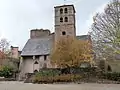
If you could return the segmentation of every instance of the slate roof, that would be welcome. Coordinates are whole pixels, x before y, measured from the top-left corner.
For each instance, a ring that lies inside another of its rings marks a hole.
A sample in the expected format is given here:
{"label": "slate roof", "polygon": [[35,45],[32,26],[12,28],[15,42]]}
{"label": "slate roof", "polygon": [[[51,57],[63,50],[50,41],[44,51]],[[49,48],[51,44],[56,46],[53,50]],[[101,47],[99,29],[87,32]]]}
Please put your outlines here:
{"label": "slate roof", "polygon": [[90,36],[88,35],[83,35],[75,37],[80,40],[90,40]]}
{"label": "slate roof", "polygon": [[45,55],[50,54],[50,53],[52,46],[52,41],[54,41],[50,38],[39,38],[35,39],[29,39],[24,47],[22,51],[21,56],[26,56],[39,55]]}
{"label": "slate roof", "polygon": [[[21,53],[21,56],[26,56],[41,55],[46,55],[50,54],[53,42],[53,39],[51,38],[38,38],[34,39],[29,39],[23,49]],[[80,36],[75,37],[80,40],[89,40],[89,35],[82,35]]]}

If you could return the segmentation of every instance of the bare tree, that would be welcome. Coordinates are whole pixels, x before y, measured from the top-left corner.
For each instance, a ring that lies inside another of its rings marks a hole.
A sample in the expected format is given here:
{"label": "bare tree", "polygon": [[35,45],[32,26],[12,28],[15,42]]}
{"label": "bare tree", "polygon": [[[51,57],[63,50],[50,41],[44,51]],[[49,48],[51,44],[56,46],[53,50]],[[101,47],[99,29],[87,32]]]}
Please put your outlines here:
{"label": "bare tree", "polygon": [[92,26],[92,31],[90,32],[93,44],[93,47],[94,51],[96,54],[97,59],[115,59],[115,55],[120,53],[120,0],[114,0],[108,4],[104,10],[104,12],[102,13],[97,13],[96,16],[93,17],[93,20],[94,22]]}
{"label": "bare tree", "polygon": [[10,43],[9,45],[9,41],[8,43],[7,39],[4,39],[4,38],[0,40],[0,48],[2,52],[6,53],[8,51]]}

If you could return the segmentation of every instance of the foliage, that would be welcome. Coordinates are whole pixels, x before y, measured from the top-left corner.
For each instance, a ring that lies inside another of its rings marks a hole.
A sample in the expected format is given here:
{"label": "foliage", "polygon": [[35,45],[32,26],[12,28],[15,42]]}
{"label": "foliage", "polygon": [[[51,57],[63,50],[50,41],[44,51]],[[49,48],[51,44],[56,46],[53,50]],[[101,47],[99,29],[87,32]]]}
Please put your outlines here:
{"label": "foliage", "polygon": [[120,47],[119,49],[120,45],[120,1],[118,0],[114,0],[105,6],[107,7],[105,8],[103,13],[97,13],[96,16],[93,17],[93,21],[92,30],[90,33],[90,34],[92,38],[93,45],[94,51],[96,54],[96,58],[100,60],[102,59],[106,59],[108,60],[113,59],[111,60],[115,59],[115,57],[117,53],[120,54]]}
{"label": "foliage", "polygon": [[[67,74],[62,72],[63,69],[58,69],[57,72],[61,71],[61,73],[53,75],[44,73],[45,74],[40,74],[43,72],[40,72],[34,76],[32,80],[34,84],[35,83],[55,83],[64,82],[62,83],[71,82],[77,82],[86,80],[86,83],[89,79],[94,78],[96,78],[97,81],[98,77],[101,76],[103,74],[98,74],[98,73],[97,70],[98,72],[97,68],[93,67],[82,68],[76,67],[71,67],[73,68],[69,68],[72,69],[76,72],[72,73],[67,73]],[[99,75],[99,76],[96,76],[98,75]]]}
{"label": "foliage", "polygon": [[85,68],[75,68],[75,69],[80,71],[81,72],[95,72],[96,70],[96,68],[94,67],[87,67]]}
{"label": "foliage", "polygon": [[93,67],[88,67],[84,68],[78,67],[72,67],[68,68],[65,68],[61,69],[61,74],[71,74],[72,71],[72,74],[80,74],[89,73],[93,74],[96,73],[97,68]]}
{"label": "foliage", "polygon": [[100,72],[97,68],[93,67],[89,68],[74,68],[76,72],[71,74],[61,74],[63,73],[59,74],[52,75],[50,74],[45,74],[47,73],[43,74],[40,74],[41,72],[39,74],[35,75],[33,79],[32,78],[33,83],[57,83],[64,82],[62,83],[71,82],[77,82],[81,81],[86,82],[90,82],[94,81],[92,82],[97,82],[97,80],[102,80],[100,79],[104,80],[102,79],[106,80],[119,81],[120,81],[120,73],[114,72]]}
{"label": "foliage", "polygon": [[60,41],[58,41],[55,47],[52,52],[51,56],[52,64],[55,64],[59,67],[63,67],[64,69],[64,67],[79,66],[81,62],[86,62],[84,61],[89,62],[93,61],[92,60],[92,54],[91,54],[92,52],[91,43],[88,41],[79,40],[73,39],[69,37],[69,38],[60,39]]}
{"label": "foliage", "polygon": [[48,77],[49,76],[55,76],[60,74],[60,71],[56,70],[43,70],[41,71],[35,74],[37,75],[34,75],[37,77],[42,76],[40,77],[44,76]]}
{"label": "foliage", "polygon": [[46,76],[43,76],[35,77],[33,81],[35,83],[47,83],[60,82],[68,82],[77,81],[81,79],[81,76],[79,75],[67,74],[63,74],[61,75],[57,75],[53,77],[54,76],[48,76],[50,77]]}
{"label": "foliage", "polygon": [[104,79],[107,79],[115,81],[120,81],[120,73],[114,72],[110,73],[104,73],[103,76]]}
{"label": "foliage", "polygon": [[13,68],[9,66],[3,66],[0,71],[0,76],[3,77],[7,78],[12,76],[13,74]]}

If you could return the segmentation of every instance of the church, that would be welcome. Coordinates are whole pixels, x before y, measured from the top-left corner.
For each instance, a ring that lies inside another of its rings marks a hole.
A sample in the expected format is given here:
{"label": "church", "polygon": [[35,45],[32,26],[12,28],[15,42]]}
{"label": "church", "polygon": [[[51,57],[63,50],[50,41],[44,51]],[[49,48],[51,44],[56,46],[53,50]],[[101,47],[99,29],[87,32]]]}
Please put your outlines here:
{"label": "church", "polygon": [[75,13],[76,13],[74,5],[63,5],[59,6],[55,6],[54,9],[54,29],[55,27],[54,33],[51,33],[50,30],[38,29],[34,29],[30,31],[30,37],[26,43],[23,49],[21,54],[22,58],[21,62],[20,63],[20,74],[23,79],[25,76],[25,74],[30,73],[38,72],[40,69],[45,68],[55,68],[51,65],[50,60],[51,62],[49,55],[50,57],[51,49],[52,49],[54,44],[62,37],[62,38],[66,38],[70,36],[71,37],[76,38],[82,40],[88,40],[90,39],[89,35],[86,35],[76,36],[76,17]]}

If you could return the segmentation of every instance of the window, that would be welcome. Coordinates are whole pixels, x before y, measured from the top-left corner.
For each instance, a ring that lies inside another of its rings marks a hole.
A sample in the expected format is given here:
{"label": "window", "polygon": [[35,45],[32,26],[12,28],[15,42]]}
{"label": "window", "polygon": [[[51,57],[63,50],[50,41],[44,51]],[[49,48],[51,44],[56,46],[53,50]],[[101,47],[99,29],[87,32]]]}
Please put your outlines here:
{"label": "window", "polygon": [[63,9],[61,7],[60,12],[60,14],[63,14]]}
{"label": "window", "polygon": [[61,16],[60,21],[61,22],[63,22],[63,18]]}
{"label": "window", "polygon": [[47,55],[44,55],[44,60],[47,60]]}
{"label": "window", "polygon": [[64,13],[68,13],[68,9],[66,7],[64,10]]}
{"label": "window", "polygon": [[66,35],[66,32],[64,31],[63,30],[62,35]]}
{"label": "window", "polygon": [[47,68],[47,64],[45,62],[43,65],[43,68]]}
{"label": "window", "polygon": [[38,71],[39,70],[34,70],[34,73],[37,73]]}
{"label": "window", "polygon": [[108,65],[107,71],[110,72],[112,71],[111,67],[112,66]]}
{"label": "window", "polygon": [[68,17],[65,17],[65,22],[68,22]]}
{"label": "window", "polygon": [[38,62],[36,60],[34,64],[38,64]]}

